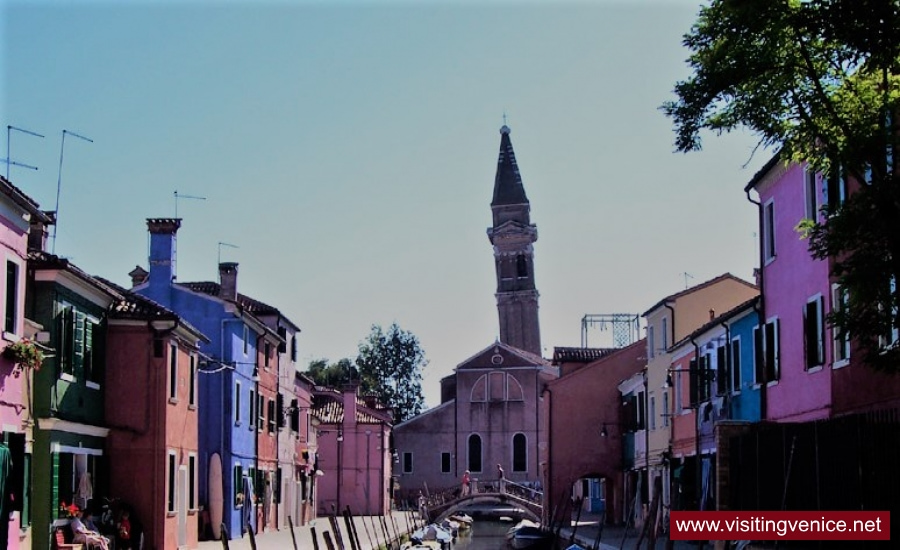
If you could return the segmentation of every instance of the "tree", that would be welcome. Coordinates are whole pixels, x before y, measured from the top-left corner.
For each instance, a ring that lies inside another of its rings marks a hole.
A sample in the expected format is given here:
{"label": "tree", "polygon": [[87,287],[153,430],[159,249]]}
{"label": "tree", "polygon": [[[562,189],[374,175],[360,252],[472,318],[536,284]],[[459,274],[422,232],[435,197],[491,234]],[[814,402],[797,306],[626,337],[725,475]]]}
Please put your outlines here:
{"label": "tree", "polygon": [[847,308],[829,315],[829,322],[855,339],[869,365],[884,371],[900,372],[900,345],[895,337],[900,326],[900,294],[896,284],[900,277],[900,180],[897,173],[898,120],[900,113],[900,0],[714,0],[704,8],[683,43],[692,52],[687,60],[693,75],[675,85],[676,100],[664,103],[662,109],[676,123],[676,149],[685,152],[701,149],[700,131],[710,130],[718,135],[743,126],[758,135],[760,145],[780,148],[778,155],[786,162],[805,163],[828,178],[849,177],[860,185],[842,204],[830,200],[820,220],[805,220],[800,227],[815,258],[830,260],[832,275],[847,292]]}
{"label": "tree", "polygon": [[338,387],[350,381],[358,379],[358,372],[349,359],[344,358],[334,363],[329,364],[328,359],[321,358],[311,361],[309,365],[307,374],[313,381],[317,385],[323,386]]}
{"label": "tree", "polygon": [[359,353],[356,362],[359,372],[362,391],[376,394],[380,401],[393,409],[395,424],[404,421],[422,412],[424,405],[421,385],[422,371],[428,364],[417,337],[410,332],[402,330],[395,322],[385,332],[380,325],[373,325],[367,338],[359,344]]}

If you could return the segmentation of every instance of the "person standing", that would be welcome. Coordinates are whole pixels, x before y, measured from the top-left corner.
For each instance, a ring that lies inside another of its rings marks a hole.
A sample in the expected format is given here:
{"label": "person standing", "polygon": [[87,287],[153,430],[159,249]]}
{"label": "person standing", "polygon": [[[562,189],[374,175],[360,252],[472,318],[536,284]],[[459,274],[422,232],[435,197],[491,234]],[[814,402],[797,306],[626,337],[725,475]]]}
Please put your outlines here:
{"label": "person standing", "polygon": [[501,465],[498,462],[497,466],[499,483],[499,491],[501,494],[505,493],[505,483],[506,485],[505,473]]}
{"label": "person standing", "polygon": [[470,481],[471,483],[470,475],[470,471],[466,470],[462,476],[461,489],[461,496],[468,496],[470,493]]}

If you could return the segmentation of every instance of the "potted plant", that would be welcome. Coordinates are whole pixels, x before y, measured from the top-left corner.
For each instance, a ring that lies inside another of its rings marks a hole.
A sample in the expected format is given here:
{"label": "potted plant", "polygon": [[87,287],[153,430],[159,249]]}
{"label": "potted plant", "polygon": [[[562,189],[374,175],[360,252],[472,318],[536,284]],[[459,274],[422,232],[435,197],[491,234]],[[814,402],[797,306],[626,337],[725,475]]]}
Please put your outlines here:
{"label": "potted plant", "polygon": [[9,344],[3,351],[3,356],[20,366],[30,368],[36,371],[40,369],[44,358],[43,354],[34,341],[23,338],[16,342]]}

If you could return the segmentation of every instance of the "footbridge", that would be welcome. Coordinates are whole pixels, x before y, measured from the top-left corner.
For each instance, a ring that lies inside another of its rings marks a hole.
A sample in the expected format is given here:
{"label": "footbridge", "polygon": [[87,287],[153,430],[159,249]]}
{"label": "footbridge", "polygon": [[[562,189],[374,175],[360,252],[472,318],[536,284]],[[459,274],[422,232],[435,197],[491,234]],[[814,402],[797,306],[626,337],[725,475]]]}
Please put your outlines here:
{"label": "footbridge", "polygon": [[423,497],[424,512],[431,522],[441,520],[457,512],[462,508],[474,504],[482,504],[495,505],[499,507],[513,507],[532,519],[537,521],[541,520],[543,508],[543,493],[532,488],[511,482],[498,480],[492,483],[476,482],[471,483],[469,492],[465,494],[457,487],[429,493]]}

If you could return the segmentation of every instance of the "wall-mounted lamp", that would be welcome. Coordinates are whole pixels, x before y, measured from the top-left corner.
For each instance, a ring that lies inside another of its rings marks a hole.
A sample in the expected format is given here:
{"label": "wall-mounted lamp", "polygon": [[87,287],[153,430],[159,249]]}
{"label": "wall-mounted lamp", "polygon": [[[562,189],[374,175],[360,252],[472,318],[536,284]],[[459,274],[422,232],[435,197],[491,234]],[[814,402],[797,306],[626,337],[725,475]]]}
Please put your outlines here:
{"label": "wall-mounted lamp", "polygon": [[260,380],[259,375],[259,370],[258,366],[254,366],[254,368],[252,376],[252,381],[257,382]]}

